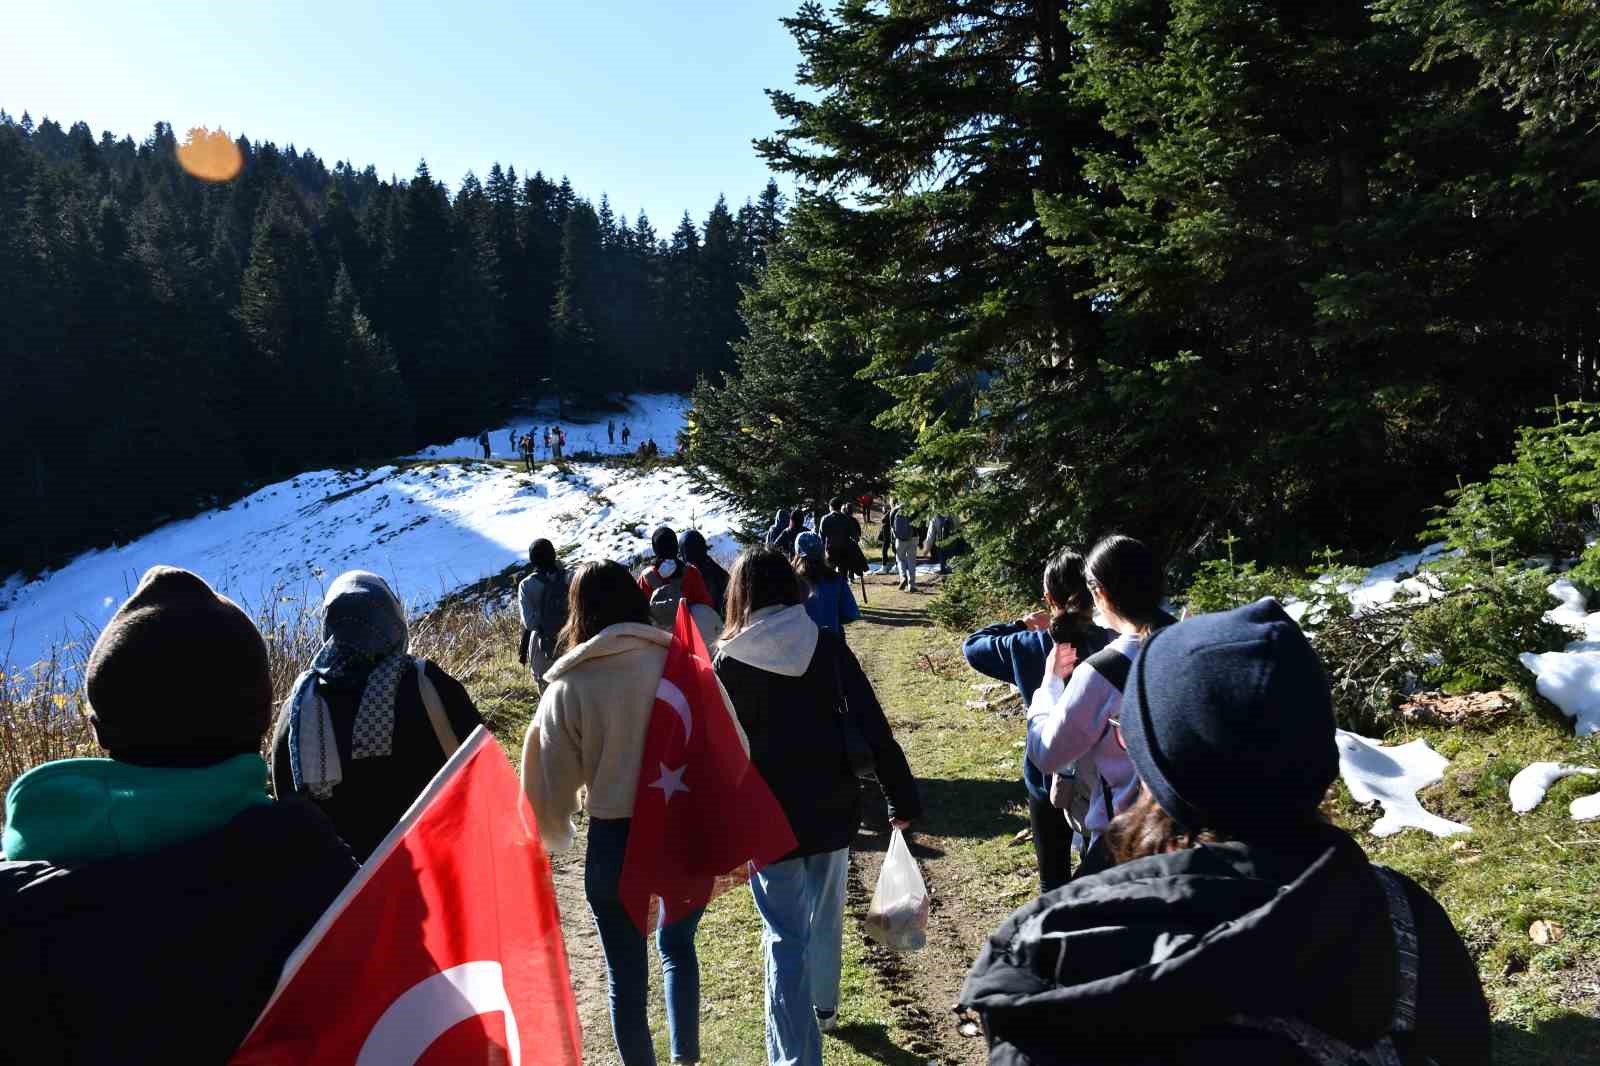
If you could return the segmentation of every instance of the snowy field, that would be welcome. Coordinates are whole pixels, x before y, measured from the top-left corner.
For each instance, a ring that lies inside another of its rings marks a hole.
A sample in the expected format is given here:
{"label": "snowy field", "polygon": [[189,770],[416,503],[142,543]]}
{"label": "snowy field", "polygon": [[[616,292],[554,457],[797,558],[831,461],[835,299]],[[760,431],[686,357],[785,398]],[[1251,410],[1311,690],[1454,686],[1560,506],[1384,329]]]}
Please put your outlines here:
{"label": "snowy field", "polygon": [[[559,424],[567,434],[565,454],[588,453],[615,455],[635,452],[644,441],[652,439],[664,454],[676,451],[678,433],[682,428],[691,402],[687,396],[672,394],[646,394],[628,398],[626,410],[563,421],[557,418],[554,403],[543,404],[535,414],[521,416],[508,424],[490,431],[491,458],[521,459],[512,437],[536,429],[537,457],[550,458],[542,443],[543,431]],[[482,449],[476,436],[468,436],[447,444],[428,447],[412,458],[483,458]],[[630,442],[625,449],[620,436],[625,426],[631,430]],[[608,438],[607,421],[615,423],[615,441]]]}
{"label": "snowy field", "polygon": [[[168,524],[125,546],[89,552],[29,583],[14,575],[0,585],[0,661],[24,668],[63,642],[91,639],[150,566],[168,563],[193,570],[248,607],[274,597],[318,601],[325,584],[343,570],[362,568],[384,575],[412,609],[426,609],[447,594],[525,560],[528,543],[536,537],[547,536],[559,546],[576,544],[576,558],[612,558],[627,562],[648,551],[648,535],[657,524],[701,529],[719,559],[736,554],[732,532],[744,522],[737,510],[704,498],[683,474],[671,469],[642,474],[596,465],[574,464],[569,476],[544,463],[532,475],[500,464],[466,461],[353,471],[318,470],[264,488],[227,507]],[[645,397],[637,403],[659,432],[671,428],[672,411],[681,421],[682,398]]]}

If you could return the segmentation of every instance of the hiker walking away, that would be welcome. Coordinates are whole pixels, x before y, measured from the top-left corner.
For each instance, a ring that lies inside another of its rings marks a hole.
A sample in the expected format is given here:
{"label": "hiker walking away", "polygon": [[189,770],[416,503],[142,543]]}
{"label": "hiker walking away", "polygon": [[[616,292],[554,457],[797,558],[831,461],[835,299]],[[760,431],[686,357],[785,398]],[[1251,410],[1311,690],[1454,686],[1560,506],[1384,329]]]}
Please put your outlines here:
{"label": "hiker walking away", "polygon": [[710,556],[706,540],[698,530],[690,529],[679,535],[679,557],[686,563],[699,570],[711,594],[713,608],[720,617],[724,611],[729,576],[726,570]]}
{"label": "hiker walking away", "polygon": [[361,862],[367,859],[459,745],[483,721],[463,686],[435,663],[408,655],[408,627],[401,604],[383,578],[362,570],[341,574],[329,587],[323,603],[322,646],[308,668],[298,676],[280,712],[273,744],[272,787],[279,800],[298,795],[310,799],[326,813]]}
{"label": "hiker walking away", "polygon": [[[992,624],[967,637],[962,650],[969,665],[984,675],[1013,684],[1027,706],[1045,677],[1049,658],[1056,645],[1070,645],[1075,662],[1087,661],[1106,646],[1112,636],[1093,623],[1093,600],[1087,586],[1083,556],[1065,549],[1046,565],[1043,577],[1043,597],[1047,608],[1014,621]],[[1042,895],[1064,885],[1071,877],[1072,830],[1050,799],[1050,779],[1025,752],[1022,763],[1023,784],[1027,793],[1029,820]]]}
{"label": "hiker walking away", "polygon": [[939,575],[946,575],[950,573],[943,547],[954,531],[954,520],[947,515],[935,515],[928,525],[924,547],[925,553],[937,567]]}
{"label": "hiker walking away", "polygon": [[547,452],[552,458],[556,458],[552,445],[552,437],[550,427],[545,427],[543,434],[543,445]]}
{"label": "hiker walking away", "polygon": [[0,887],[0,989],[6,1008],[6,1038],[0,1061],[88,1066],[116,1062],[228,1062],[271,996],[286,959],[355,873],[357,863],[324,814],[307,804],[273,802],[263,790],[267,770],[259,749],[272,715],[272,688],[265,642],[245,613],[190,572],[163,566],[150,569],[107,624],[90,653],[86,675],[89,723],[106,758],[73,758],[41,764],[14,780],[6,796]]}
{"label": "hiker walking away", "polygon": [[621,431],[621,441],[625,450],[628,446],[631,435],[631,430],[625,422]]}
{"label": "hiker walking away", "polygon": [[1044,679],[1029,704],[1027,755],[1042,772],[1057,775],[1051,785],[1051,801],[1064,811],[1067,821],[1084,842],[1080,875],[1102,870],[1110,862],[1102,835],[1112,817],[1129,806],[1138,792],[1138,779],[1115,730],[1127,676],[1142,641],[1151,633],[1176,621],[1159,606],[1165,589],[1160,564],[1147,545],[1126,536],[1111,535],[1098,542],[1085,561],[1085,579],[1097,609],[1117,636],[1101,651],[1079,663],[1075,646],[1059,643],[1052,651]]}
{"label": "hiker walking away", "polygon": [[861,666],[838,635],[821,631],[805,610],[806,591],[787,558],[772,548],[758,545],[741,553],[730,575],[727,629],[713,664],[749,737],[751,759],[784,810],[799,844],[794,853],[756,873],[750,884],[762,920],[766,981],[766,1036],[769,1063],[821,1066],[821,1032],[836,1026],[848,849],[856,834],[861,811],[858,779],[851,768],[838,718],[844,705],[875,760],[875,771],[889,799],[889,818],[902,830],[922,814],[916,783]]}
{"label": "hiker walking away", "polygon": [[775,514],[774,524],[768,528],[763,536],[763,543],[770,545],[776,544],[778,538],[788,529],[790,513],[787,508],[779,508]]}
{"label": "hiker walking away", "polygon": [[874,498],[872,494],[868,493],[864,493],[857,498],[857,502],[862,509],[862,515],[865,521],[870,523],[873,519],[872,517],[874,502]]}
{"label": "hiker walking away", "polygon": [[517,449],[517,435],[514,427],[509,430],[508,437],[508,446],[514,451]]}
{"label": "hiker walking away", "polygon": [[777,537],[773,543],[776,548],[786,556],[791,557],[795,554],[795,547],[798,536],[805,531],[804,524],[805,514],[803,508],[797,508],[789,513],[789,524]]}
{"label": "hiker walking away", "polygon": [[819,532],[823,541],[828,564],[845,576],[847,584],[852,577],[860,577],[863,603],[866,601],[867,592],[864,578],[869,565],[860,546],[861,525],[851,513],[851,503],[843,497],[836,497],[831,503],[830,513],[824,516],[819,524]]}
{"label": "hiker walking away", "polygon": [[483,458],[488,460],[491,456],[491,447],[489,435],[487,431],[482,431],[478,438],[478,442],[483,451]]}
{"label": "hiker walking away", "polygon": [[530,544],[529,557],[534,571],[518,584],[518,599],[522,630],[519,648],[519,662],[528,666],[536,684],[542,685],[549,666],[554,662],[556,641],[568,618],[569,574],[560,564],[552,541],[540,537]]}
{"label": "hiker walking away", "polygon": [[917,556],[918,540],[915,528],[904,506],[897,504],[888,519],[899,573],[901,578],[899,589],[913,593],[917,592]]}
{"label": "hiker walking away", "polygon": [[890,573],[890,559],[894,546],[892,508],[885,511],[878,530],[877,539],[882,554],[881,561],[882,573]]}
{"label": "hiker walking away", "polygon": [[615,444],[615,425],[614,420],[608,419],[607,428],[608,440],[608,444],[613,445]]}
{"label": "hiker walking away", "polygon": [[[527,732],[521,759],[521,778],[546,848],[553,852],[570,849],[576,830],[571,817],[579,810],[581,789],[589,816],[583,885],[605,957],[613,1037],[623,1066],[652,1066],[656,1061],[647,1017],[648,959],[646,943],[620,898],[619,888],[647,731],[672,636],[652,624],[649,605],[625,567],[613,561],[583,563],[572,578],[571,614],[557,641],[558,660],[546,672],[546,686]],[[656,939],[662,962],[669,1035],[673,1062],[699,1062],[699,966],[694,941],[703,908],[658,928]]]}
{"label": "hiker walking away", "polygon": [[810,592],[805,604],[808,615],[818,627],[842,636],[844,626],[860,619],[860,611],[855,601],[847,578],[827,564],[822,540],[817,534],[807,531],[796,537],[795,570]]}
{"label": "hiker walking away", "polygon": [[566,439],[564,430],[559,426],[554,426],[552,432],[552,458],[558,462],[562,460]]}
{"label": "hiker walking away", "polygon": [[713,651],[722,623],[707,582],[695,566],[684,563],[678,556],[679,548],[677,536],[670,527],[660,526],[652,534],[653,563],[637,578],[638,589],[647,596],[653,623],[669,633],[674,629],[680,600],[687,599],[690,604],[690,613],[708,649]]}
{"label": "hiker walking away", "polygon": [[1490,1019],[1475,965],[1442,907],[1409,877],[1370,863],[1356,840],[1324,818],[1320,806],[1339,769],[1330,692],[1323,668],[1302,632],[1275,601],[1266,599],[1234,611],[1198,616],[1146,637],[1121,705],[1120,731],[1143,787],[1134,803],[1112,821],[1105,835],[1116,867],[1074,882],[1019,909],[992,934],[965,981],[959,1005],[982,1016],[993,1065],[1028,1066],[1127,1063],[1439,1064],[1476,1066],[1490,1062]]}
{"label": "hiker walking away", "polygon": [[534,454],[535,450],[533,433],[523,434],[520,443],[520,448],[525,467],[525,473],[533,473],[535,468]]}

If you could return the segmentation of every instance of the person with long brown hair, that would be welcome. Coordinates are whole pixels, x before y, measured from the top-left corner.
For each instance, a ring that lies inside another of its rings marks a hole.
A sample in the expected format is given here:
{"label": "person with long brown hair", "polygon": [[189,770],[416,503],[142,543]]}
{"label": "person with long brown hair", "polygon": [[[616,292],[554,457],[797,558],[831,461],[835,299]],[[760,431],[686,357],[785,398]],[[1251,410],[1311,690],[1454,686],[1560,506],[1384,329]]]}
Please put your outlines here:
{"label": "person with long brown hair", "polygon": [[994,1066],[1053,1066],[1086,1063],[1380,1063],[1473,1066],[1489,1062],[1490,1020],[1476,968],[1441,906],[1409,877],[1370,863],[1357,841],[1323,817],[1320,807],[1339,770],[1329,681],[1309,641],[1276,601],[1266,599],[1236,610],[1192,618],[1147,636],[1131,671],[1116,727],[1141,782],[1136,799],[1111,822],[1104,836],[1117,866],[1075,881],[1017,911],[992,934],[961,990],[960,1004],[982,1016]]}
{"label": "person with long brown hair", "polygon": [[819,628],[806,611],[806,588],[783,552],[760,545],[742,553],[730,574],[727,623],[714,665],[749,738],[751,760],[779,802],[799,843],[795,851],[756,873],[750,884],[764,927],[767,1050],[770,1064],[821,1066],[821,1032],[836,1025],[841,961],[844,898],[849,848],[861,819],[860,788],[846,749],[840,713],[850,714],[875,761],[876,773],[888,799],[891,824],[902,829],[922,813],[915,780],[861,666],[839,636]]}
{"label": "person with long brown hair", "polygon": [[[964,657],[975,670],[1015,686],[1026,706],[1046,677],[1048,659],[1058,644],[1072,649],[1073,662],[1086,660],[1103,649],[1111,636],[1093,622],[1093,600],[1087,584],[1084,558],[1075,551],[1063,550],[1050,560],[1043,573],[1043,597],[1046,608],[1013,621],[995,623],[969,636],[963,644]],[[1027,796],[1032,839],[1039,873],[1041,893],[1051,891],[1071,879],[1072,831],[1062,814],[1050,801],[1050,777],[1024,752],[1021,772]]]}
{"label": "person with long brown hair", "polygon": [[[624,1066],[656,1063],[647,1017],[648,961],[645,941],[623,905],[618,892],[646,734],[672,635],[652,625],[649,604],[628,569],[615,562],[587,562],[578,568],[570,585],[567,621],[557,640],[557,660],[545,673],[546,686],[525,738],[521,764],[522,780],[546,847],[555,852],[572,846],[581,788],[590,817],[585,860],[585,890],[606,960],[613,1036]],[[693,1063],[699,1059],[699,967],[693,939],[703,911],[696,911],[657,930],[673,1062]]]}

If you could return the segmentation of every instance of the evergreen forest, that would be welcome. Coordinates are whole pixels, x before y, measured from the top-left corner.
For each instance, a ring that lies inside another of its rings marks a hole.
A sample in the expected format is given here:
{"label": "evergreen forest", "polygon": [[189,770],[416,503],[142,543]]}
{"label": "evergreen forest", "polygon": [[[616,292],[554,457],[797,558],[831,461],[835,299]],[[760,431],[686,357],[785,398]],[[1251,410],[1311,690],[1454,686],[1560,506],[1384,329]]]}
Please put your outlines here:
{"label": "evergreen forest", "polygon": [[[742,334],[739,292],[761,269],[785,207],[775,182],[735,211],[720,197],[699,225],[685,212],[669,235],[660,235],[647,217],[626,218],[602,194],[597,205],[568,183],[493,165],[483,180],[469,172],[453,191],[421,165],[409,180],[381,180],[372,167],[329,166],[314,153],[195,128],[182,136],[162,122],[142,142],[0,111],[0,361],[0,487],[13,520],[0,525],[0,574],[47,565],[74,549],[122,540],[165,518],[192,513],[253,485],[313,468],[384,457],[479,430],[518,403],[551,398],[584,405],[618,389],[687,389],[701,375],[731,364],[730,341]],[[233,158],[224,181],[201,180],[179,163],[185,151]]]}
{"label": "evergreen forest", "polygon": [[[1600,13],[1590,4],[1472,0],[1339,0],[1314,4],[1250,0],[844,1],[804,4],[785,22],[801,51],[800,92],[771,91],[777,128],[756,146],[772,168],[799,183],[781,248],[745,310],[759,319],[729,386],[705,385],[689,454],[721,479],[739,476],[763,508],[792,502],[795,480],[753,479],[754,459],[781,441],[813,452],[784,458],[794,472],[852,453],[855,482],[893,486],[920,509],[960,515],[984,577],[1032,591],[1040,559],[1118,528],[1147,540],[1182,573],[1235,542],[1241,558],[1299,561],[1328,546],[1365,555],[1412,544],[1445,492],[1482,476],[1508,453],[1519,426],[1548,422],[1555,403],[1595,399],[1600,351],[1600,221]],[[834,435],[785,434],[752,415],[768,398],[736,385],[771,381],[773,403],[788,405],[781,368],[800,361],[817,394],[856,389],[856,401],[832,411]]]}

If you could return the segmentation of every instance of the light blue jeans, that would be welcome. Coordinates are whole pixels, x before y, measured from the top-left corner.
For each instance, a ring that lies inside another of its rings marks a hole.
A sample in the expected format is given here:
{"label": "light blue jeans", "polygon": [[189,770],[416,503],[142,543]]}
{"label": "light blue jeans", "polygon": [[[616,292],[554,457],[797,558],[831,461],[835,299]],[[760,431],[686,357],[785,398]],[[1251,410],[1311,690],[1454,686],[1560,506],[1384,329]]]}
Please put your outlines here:
{"label": "light blue jeans", "polygon": [[766,1038],[769,1066],[821,1066],[821,1034],[814,1011],[837,1011],[842,954],[843,915],[848,864],[848,848],[776,863],[758,872],[751,882],[755,904],[762,918],[766,992]]}

